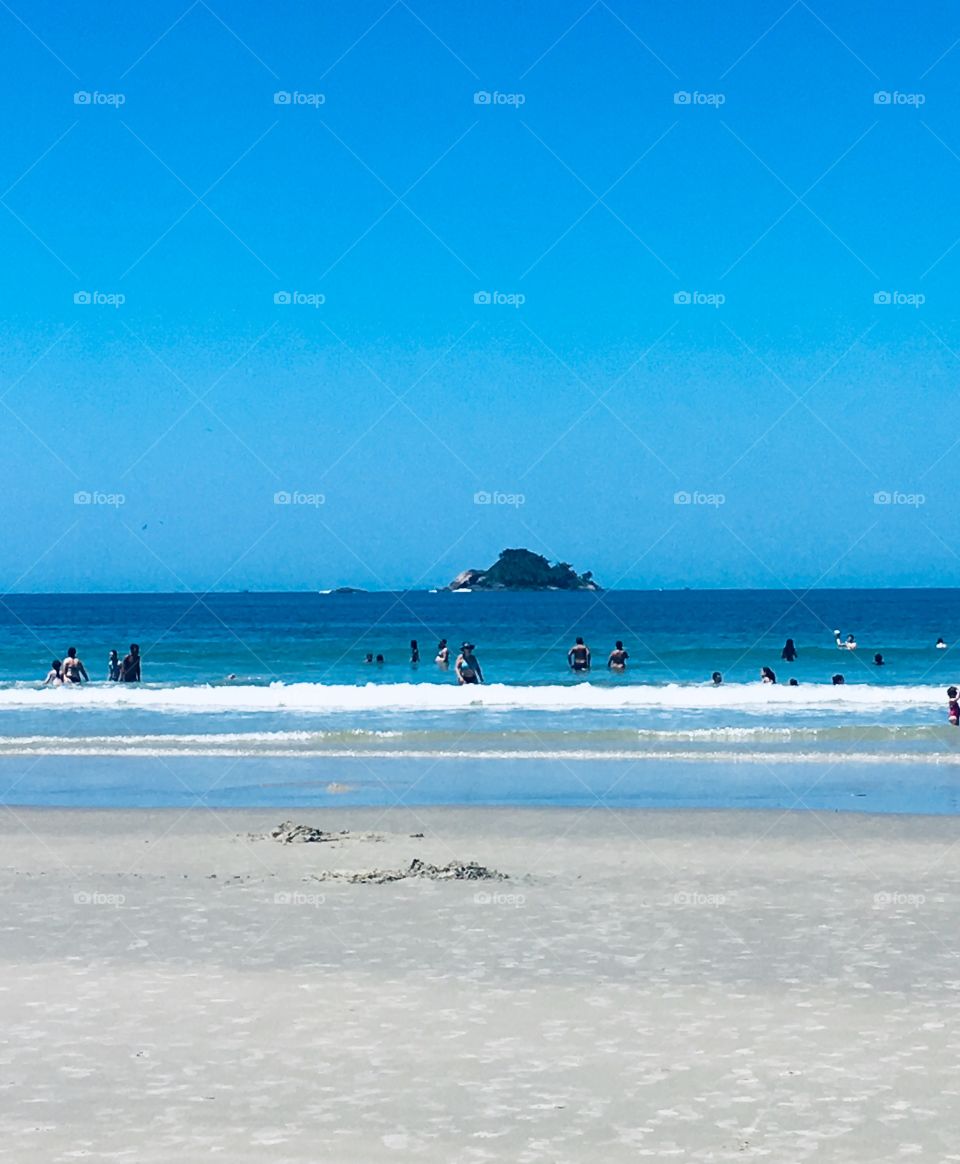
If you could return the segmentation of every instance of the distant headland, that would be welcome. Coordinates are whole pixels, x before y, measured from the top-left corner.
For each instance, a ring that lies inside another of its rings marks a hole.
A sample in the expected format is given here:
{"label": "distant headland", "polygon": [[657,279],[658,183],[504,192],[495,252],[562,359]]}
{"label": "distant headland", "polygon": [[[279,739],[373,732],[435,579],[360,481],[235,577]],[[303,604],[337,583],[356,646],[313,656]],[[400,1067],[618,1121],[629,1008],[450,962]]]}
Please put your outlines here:
{"label": "distant headland", "polygon": [[486,570],[468,569],[461,572],[449,585],[449,590],[515,590],[520,591],[559,590],[598,591],[602,589],[594,579],[590,571],[578,575],[570,564],[562,562],[551,565],[545,557],[525,549],[503,549],[497,562]]}

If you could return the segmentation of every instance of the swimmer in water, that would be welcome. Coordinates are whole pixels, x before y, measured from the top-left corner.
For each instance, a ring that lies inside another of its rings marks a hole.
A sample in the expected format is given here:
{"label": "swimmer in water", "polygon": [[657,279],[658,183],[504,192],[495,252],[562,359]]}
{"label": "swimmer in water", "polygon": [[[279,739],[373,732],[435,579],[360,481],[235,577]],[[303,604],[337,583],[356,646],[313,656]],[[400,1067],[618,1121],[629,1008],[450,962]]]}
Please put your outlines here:
{"label": "swimmer in water", "polygon": [[874,665],[881,666],[885,665],[885,662],[881,653],[876,653],[873,660]]}
{"label": "swimmer in water", "polygon": [[940,649],[942,650],[947,649],[947,645],[942,637],[938,638],[935,645],[936,649]]}
{"label": "swimmer in water", "polygon": [[70,647],[63,662],[62,671],[63,682],[77,684],[90,681],[82,661],[77,657],[77,651],[75,647]]}
{"label": "swimmer in water", "polygon": [[43,682],[44,685],[59,686],[63,686],[63,680],[61,671],[62,663],[60,659],[54,659],[51,664],[51,667]]}
{"label": "swimmer in water", "polygon": [[845,684],[845,679],[843,675],[838,673],[832,676],[832,681],[833,685],[841,685]]}
{"label": "swimmer in water", "polygon": [[948,719],[952,726],[960,726],[960,702],[958,702],[958,689],[954,686],[947,688],[948,704]]}
{"label": "swimmer in water", "polygon": [[372,653],[368,653],[365,655],[364,662],[366,664],[372,664],[374,660],[374,657]]}
{"label": "swimmer in water", "polygon": [[711,677],[714,688],[723,684],[723,680],[722,674],[718,671],[714,671]]}
{"label": "swimmer in water", "polygon": [[126,683],[141,682],[141,660],[139,644],[133,643],[130,647],[130,651],[124,658],[121,664],[120,682]]}
{"label": "swimmer in water", "polygon": [[589,670],[591,665],[591,654],[589,649],[585,644],[583,638],[578,636],[573,647],[568,652],[568,664],[574,672],[583,672]]}
{"label": "swimmer in water", "polygon": [[776,684],[777,680],[775,674],[770,667],[765,666],[761,668],[761,682],[765,684]]}
{"label": "swimmer in water", "polygon": [[108,658],[108,681],[119,682],[120,674],[120,662],[117,650],[110,650]]}
{"label": "swimmer in water", "polygon": [[384,664],[385,660],[383,654],[378,654],[376,657],[376,663],[378,666]]}
{"label": "swimmer in water", "polygon": [[848,634],[846,641],[841,641],[841,633],[838,629],[834,631],[836,644],[839,649],[853,650],[857,648],[857,644],[853,634]]}
{"label": "swimmer in water", "polygon": [[480,684],[484,682],[483,674],[474,654],[475,644],[464,642],[455,664],[455,670],[459,685]]}
{"label": "swimmer in water", "polygon": [[629,657],[628,653],[624,650],[622,641],[618,640],[615,645],[615,649],[610,653],[607,666],[609,670],[625,671],[626,662]]}
{"label": "swimmer in water", "polygon": [[781,659],[791,664],[798,657],[793,638],[788,638],[781,653]]}
{"label": "swimmer in water", "polygon": [[446,639],[441,639],[438,645],[437,652],[435,659],[435,663],[444,668],[449,667],[449,647]]}
{"label": "swimmer in water", "polygon": [[788,683],[789,686],[794,687],[799,686],[797,678],[791,677]]}
{"label": "swimmer in water", "polygon": [[420,660],[419,648],[417,640],[411,640],[410,644],[411,654],[411,664],[418,664]]}

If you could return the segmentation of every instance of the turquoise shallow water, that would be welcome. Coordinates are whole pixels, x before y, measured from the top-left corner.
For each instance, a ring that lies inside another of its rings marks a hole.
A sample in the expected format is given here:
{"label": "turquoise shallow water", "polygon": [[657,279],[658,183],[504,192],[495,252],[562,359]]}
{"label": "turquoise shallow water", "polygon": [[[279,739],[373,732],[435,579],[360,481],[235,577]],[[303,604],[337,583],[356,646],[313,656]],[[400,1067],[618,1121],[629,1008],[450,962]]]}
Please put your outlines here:
{"label": "turquoise shallow water", "polygon": [[[105,677],[107,652],[138,640],[146,657],[145,677],[163,684],[221,682],[232,673],[242,682],[397,683],[447,681],[431,664],[438,639],[447,638],[453,646],[470,637],[491,680],[519,686],[575,682],[566,667],[565,653],[577,634],[583,634],[601,665],[616,639],[622,639],[632,656],[627,674],[613,678],[594,669],[592,682],[635,683],[698,682],[720,669],[733,682],[753,681],[764,664],[804,682],[821,682],[837,670],[875,685],[939,683],[954,667],[950,652],[934,652],[934,640],[960,635],[960,590],[825,590],[821,591],[613,591],[601,593],[440,593],[147,595],[7,595],[0,604],[0,681],[41,679],[51,659],[75,644],[95,678]],[[853,657],[835,649],[832,630],[855,633],[860,647]],[[782,665],[778,656],[787,636],[795,640],[800,653],[796,664]],[[415,670],[409,664],[409,640],[419,641],[423,663]],[[365,667],[365,652],[386,656],[383,668]],[[879,650],[887,666],[875,668],[870,661]]]}
{"label": "turquoise shallow water", "polygon": [[[8,803],[187,803],[198,796],[238,797],[240,803],[274,803],[301,785],[287,774],[308,769],[312,797],[343,766],[376,768],[377,779],[351,783],[354,798],[420,797],[422,803],[605,803],[604,782],[619,764],[615,803],[782,804],[781,773],[795,770],[836,808],[922,805],[910,811],[952,811],[952,783],[960,755],[960,734],[946,723],[944,687],[958,679],[956,650],[935,650],[937,636],[953,643],[960,591],[778,591],[475,594],[7,596],[0,604],[0,798]],[[439,639],[474,641],[489,685],[462,689],[432,659]],[[136,640],[143,647],[145,683],[131,688],[104,682],[107,652]],[[37,679],[74,644],[95,681],[83,689],[41,689]],[[565,653],[578,633],[593,647],[596,666],[587,677],[570,674]],[[610,674],[603,664],[615,639],[623,639],[631,660],[625,674]],[[837,651],[833,629],[856,634],[857,652]],[[779,658],[786,637],[794,638],[800,657],[790,665]],[[760,666],[773,666],[780,681],[774,688],[758,683]],[[419,641],[422,662],[410,664],[409,641]],[[366,652],[385,655],[383,667],[363,663]],[[708,682],[714,669],[725,675],[719,689]],[[828,680],[838,670],[848,681],[837,688]],[[882,805],[861,803],[883,790]],[[222,778],[204,792],[210,771]],[[842,791],[857,770],[857,788]]]}
{"label": "turquoise shallow water", "polygon": [[279,810],[314,810],[315,816],[328,807],[457,805],[568,806],[609,811],[631,808],[756,808],[789,811],[954,814],[960,811],[960,766],[895,761],[879,764],[853,759],[843,763],[781,759],[771,763],[720,758],[711,762],[650,759],[642,761],[599,760],[557,761],[539,759],[453,760],[441,758],[224,758],[212,757],[73,759],[0,757],[0,785],[6,805],[54,805],[64,807],[169,807],[211,809],[268,806]]}

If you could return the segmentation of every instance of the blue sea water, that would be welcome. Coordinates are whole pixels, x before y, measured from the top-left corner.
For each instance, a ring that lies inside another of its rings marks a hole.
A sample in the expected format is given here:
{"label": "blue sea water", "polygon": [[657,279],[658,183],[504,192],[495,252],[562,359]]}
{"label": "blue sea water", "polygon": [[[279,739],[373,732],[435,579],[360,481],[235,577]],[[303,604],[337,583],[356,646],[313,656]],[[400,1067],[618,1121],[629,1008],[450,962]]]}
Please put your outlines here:
{"label": "blue sea water", "polygon": [[[960,678],[958,649],[936,650],[935,640],[960,634],[960,590],[821,590],[817,591],[613,591],[601,593],[473,593],[66,595],[9,595],[0,602],[0,799],[7,803],[96,804],[542,803],[628,805],[747,805],[953,812],[960,773],[960,733],[947,724],[944,688]],[[438,639],[475,642],[487,685],[463,689],[433,661]],[[39,679],[74,644],[94,681],[81,689],[41,689]],[[105,682],[109,649],[124,653],[132,640],[142,645],[144,684],[135,688]],[[570,673],[565,655],[577,634],[594,650],[594,669],[585,677]],[[626,673],[609,673],[605,659],[618,638],[631,655]],[[856,634],[857,651],[838,651],[833,631]],[[790,665],[779,658],[786,637],[794,638],[800,657]],[[772,666],[780,682],[774,687],[759,684],[760,667]],[[421,663],[410,664],[410,640],[419,642]],[[366,653],[385,655],[383,666],[365,664]],[[721,688],[708,682],[714,670],[724,673]],[[829,683],[839,670],[847,683]]]}

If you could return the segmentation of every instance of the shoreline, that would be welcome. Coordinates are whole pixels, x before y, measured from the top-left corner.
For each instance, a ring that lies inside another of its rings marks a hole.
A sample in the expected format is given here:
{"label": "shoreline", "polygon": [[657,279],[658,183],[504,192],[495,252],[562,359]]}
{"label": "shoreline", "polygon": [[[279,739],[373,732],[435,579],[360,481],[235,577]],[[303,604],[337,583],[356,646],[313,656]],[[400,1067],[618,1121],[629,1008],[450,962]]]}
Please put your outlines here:
{"label": "shoreline", "polygon": [[649,810],[758,812],[808,809],[822,814],[960,816],[960,772],[956,763],[916,762],[911,758],[872,763],[854,754],[837,763],[820,755],[812,762],[778,754],[775,762],[727,756],[705,763],[699,755],[689,760],[558,760],[495,758],[474,762],[448,757],[378,759],[362,755],[342,759],[318,753],[277,758],[261,755],[228,758],[221,755],[135,757],[119,752],[112,757],[39,755],[30,757],[0,756],[0,801],[12,807],[145,809],[206,807],[217,813],[260,811],[271,805],[288,813],[321,813],[344,810],[381,812],[402,803],[412,811],[549,808],[553,811],[598,809],[637,813]]}

